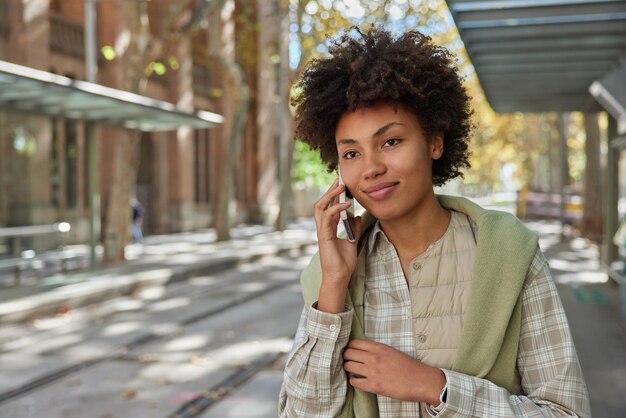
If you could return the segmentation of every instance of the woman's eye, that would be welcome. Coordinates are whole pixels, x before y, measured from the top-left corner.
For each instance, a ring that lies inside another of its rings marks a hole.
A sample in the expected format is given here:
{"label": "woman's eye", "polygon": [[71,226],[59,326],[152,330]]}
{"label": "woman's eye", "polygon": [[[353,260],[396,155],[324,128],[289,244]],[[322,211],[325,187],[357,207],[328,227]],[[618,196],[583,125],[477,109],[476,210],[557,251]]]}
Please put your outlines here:
{"label": "woman's eye", "polygon": [[386,140],[384,144],[384,146],[392,146],[397,145],[400,141],[400,139],[396,138],[391,138],[387,140]]}
{"label": "woman's eye", "polygon": [[356,156],[356,152],[354,151],[349,151],[343,154],[343,156],[344,159],[351,159],[355,157]]}

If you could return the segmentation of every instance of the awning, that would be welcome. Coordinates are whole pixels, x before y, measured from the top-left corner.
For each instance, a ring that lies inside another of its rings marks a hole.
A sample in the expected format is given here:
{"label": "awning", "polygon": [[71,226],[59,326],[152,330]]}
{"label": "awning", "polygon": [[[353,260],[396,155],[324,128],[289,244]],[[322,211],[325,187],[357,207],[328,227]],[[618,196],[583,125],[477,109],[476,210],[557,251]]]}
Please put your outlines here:
{"label": "awning", "polygon": [[594,81],[604,79],[621,65],[626,56],[626,1],[622,0],[446,0],[487,98],[494,110],[501,112],[558,112],[590,110],[595,103],[588,91]]}
{"label": "awning", "polygon": [[620,67],[612,71],[602,79],[591,84],[589,91],[592,95],[602,106],[617,122],[617,130],[618,134],[622,135],[626,134],[626,58]]}
{"label": "awning", "polygon": [[209,128],[223,122],[223,117],[214,113],[203,111],[187,112],[170,103],[92,83],[76,80],[4,61],[0,61],[0,108],[79,120],[110,124],[143,131],[166,131],[173,130],[181,126],[187,126],[195,128]]}

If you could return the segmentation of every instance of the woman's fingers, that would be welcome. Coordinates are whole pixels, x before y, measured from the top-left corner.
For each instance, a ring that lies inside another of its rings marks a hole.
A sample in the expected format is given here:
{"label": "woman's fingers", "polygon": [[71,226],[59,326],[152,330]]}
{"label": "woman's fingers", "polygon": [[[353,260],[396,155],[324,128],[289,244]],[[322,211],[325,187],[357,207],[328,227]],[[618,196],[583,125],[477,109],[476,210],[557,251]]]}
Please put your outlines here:
{"label": "woman's fingers", "polygon": [[322,213],[332,205],[345,188],[343,185],[339,185],[337,180],[335,180],[331,186],[315,205],[314,209],[318,213]]}
{"label": "woman's fingers", "polygon": [[363,351],[349,348],[344,351],[343,355],[344,359],[344,370],[352,375],[352,377],[357,377],[362,378],[366,376],[368,371],[366,365],[366,359],[367,353]]}
{"label": "woman's fingers", "polygon": [[343,357],[345,361],[351,361],[360,363],[364,363],[367,357],[367,352],[361,350],[349,348],[348,348],[344,350]]}
{"label": "woman's fingers", "polygon": [[349,209],[350,205],[349,203],[340,203],[342,204],[337,204],[327,209],[316,217],[317,231],[319,240],[332,240],[336,238],[337,228],[340,218],[340,211]]}
{"label": "woman's fingers", "polygon": [[345,189],[345,186],[339,184],[337,179],[329,189],[319,200],[314,207],[314,216],[318,231],[318,238],[325,239],[331,239],[335,238],[337,227],[340,217],[340,211],[347,210],[351,207],[351,202],[337,203],[339,199],[338,198]]}
{"label": "woman's fingers", "polygon": [[352,375],[352,377],[357,377],[362,378],[366,376],[368,371],[366,366],[365,366],[361,363],[356,362],[352,361],[349,361],[344,363],[344,370]]}

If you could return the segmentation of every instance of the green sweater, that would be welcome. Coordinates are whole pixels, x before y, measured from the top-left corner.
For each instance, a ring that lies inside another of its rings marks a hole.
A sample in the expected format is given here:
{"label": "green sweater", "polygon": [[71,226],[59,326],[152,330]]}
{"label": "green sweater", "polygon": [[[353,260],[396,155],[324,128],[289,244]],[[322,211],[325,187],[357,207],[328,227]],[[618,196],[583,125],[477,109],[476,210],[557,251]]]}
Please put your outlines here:
{"label": "green sweater", "polygon": [[[524,226],[515,216],[505,212],[486,210],[465,198],[439,195],[438,199],[443,207],[466,214],[477,226],[477,246],[472,287],[470,292],[469,305],[465,314],[463,332],[452,370],[486,379],[513,392],[515,382],[515,372],[521,321],[521,291],[528,270],[537,249],[538,237]],[[376,395],[355,389],[349,385],[341,417],[378,418]],[[305,303],[309,305],[318,299],[322,275],[317,254],[301,275],[301,285]],[[355,273],[345,302],[351,306],[362,306],[365,278]],[[355,308],[350,339],[365,339],[363,328],[363,312]],[[366,213],[363,217],[363,230],[370,228],[377,221],[370,215]],[[359,262],[364,263],[364,257],[360,255]],[[357,267],[356,272],[365,270]]]}

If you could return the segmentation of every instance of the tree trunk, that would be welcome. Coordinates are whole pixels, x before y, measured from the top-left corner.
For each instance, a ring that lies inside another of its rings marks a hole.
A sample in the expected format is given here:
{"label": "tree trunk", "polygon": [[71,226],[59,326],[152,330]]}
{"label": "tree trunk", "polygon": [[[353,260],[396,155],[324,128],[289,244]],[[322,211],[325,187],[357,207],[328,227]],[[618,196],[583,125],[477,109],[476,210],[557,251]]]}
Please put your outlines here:
{"label": "tree trunk", "polygon": [[136,183],[137,168],[139,159],[139,141],[140,133],[136,131],[120,131],[114,139],[117,143],[114,150],[114,154],[112,182],[108,200],[105,233],[104,260],[106,264],[124,260],[124,249],[128,242],[131,214],[130,197]]}
{"label": "tree trunk", "polygon": [[230,210],[233,200],[236,159],[239,154],[240,144],[244,135],[249,99],[249,90],[244,78],[243,71],[235,61],[233,57],[228,56],[221,42],[221,14],[228,0],[218,0],[211,12],[208,34],[209,42],[209,55],[217,60],[224,75],[226,91],[224,98],[227,102],[227,106],[235,110],[227,113],[232,113],[232,122],[226,124],[228,128],[228,146],[223,148],[228,151],[223,160],[225,164],[219,190],[219,197],[218,210],[216,216],[216,223],[217,241],[230,240],[230,233],[231,221]]}
{"label": "tree trunk", "polygon": [[[138,141],[136,132],[119,129],[114,131],[116,135],[112,138],[101,138],[111,142],[112,161],[109,180],[110,186],[105,200],[103,232],[104,246],[104,265],[124,261],[124,250],[128,241],[130,218],[130,193],[136,182],[136,165],[139,153],[136,149]],[[137,77],[137,65],[136,42],[131,42],[132,47],[121,57],[114,70],[115,74],[114,79],[116,84],[127,90],[135,91],[137,83],[133,82]],[[121,9],[118,16],[125,17],[119,21],[120,28],[130,31],[133,37],[137,37],[140,30],[140,6],[136,4],[120,4]]]}
{"label": "tree trunk", "polygon": [[[130,204],[131,194],[135,193],[137,173],[140,160],[140,131],[119,130],[114,138],[106,139],[113,141],[113,160],[111,178],[112,183],[109,191],[105,216],[104,235],[104,263],[109,264],[125,260],[124,251],[129,239],[130,231],[131,208]],[[144,73],[146,54],[148,47],[147,41],[150,37],[146,0],[141,0],[136,3],[121,6],[126,8],[126,24],[132,35],[133,40],[129,49],[122,58],[116,69],[118,73],[117,80],[128,90],[141,95],[145,89],[145,77]]]}
{"label": "tree trunk", "polygon": [[602,184],[600,160],[600,130],[598,118],[598,113],[584,113],[584,120],[586,136],[585,145],[586,161],[585,178],[584,199],[582,229],[582,234],[591,240],[598,241],[602,234],[603,225],[602,194]]}

